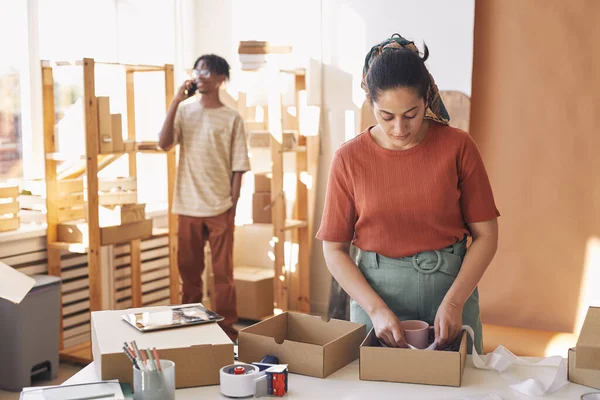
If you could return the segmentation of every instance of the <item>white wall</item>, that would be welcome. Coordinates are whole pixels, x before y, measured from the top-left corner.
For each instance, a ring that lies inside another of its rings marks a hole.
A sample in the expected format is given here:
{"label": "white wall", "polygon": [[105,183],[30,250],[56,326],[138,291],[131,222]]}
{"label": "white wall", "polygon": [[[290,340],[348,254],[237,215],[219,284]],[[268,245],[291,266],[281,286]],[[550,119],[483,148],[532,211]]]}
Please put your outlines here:
{"label": "white wall", "polygon": [[[218,1],[200,0],[195,3],[197,19],[193,48],[197,54],[183,58],[188,62],[201,54],[213,52],[226,58],[233,67],[231,87],[243,85],[238,74],[237,46],[240,40],[265,40],[291,44],[303,63],[311,59],[323,62],[321,74],[310,86],[312,104],[323,104],[322,153],[318,183],[316,227],[319,225],[330,162],[335,151],[346,139],[355,135],[358,124],[358,111],[364,96],[360,84],[364,56],[371,46],[397,32],[421,45],[425,40],[431,53],[428,65],[440,89],[462,91],[470,95],[474,12],[474,0],[462,0],[450,2],[442,0],[305,0],[255,0],[250,2],[241,0],[224,0]],[[330,277],[324,261],[320,243],[315,242],[311,266],[311,299],[314,312],[326,312],[329,298]]]}

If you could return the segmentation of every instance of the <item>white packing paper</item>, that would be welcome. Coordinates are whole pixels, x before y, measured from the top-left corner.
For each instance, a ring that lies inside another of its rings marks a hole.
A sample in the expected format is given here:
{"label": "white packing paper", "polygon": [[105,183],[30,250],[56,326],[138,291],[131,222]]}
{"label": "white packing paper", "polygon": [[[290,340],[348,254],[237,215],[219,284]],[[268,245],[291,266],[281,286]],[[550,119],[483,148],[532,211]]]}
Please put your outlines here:
{"label": "white packing paper", "polygon": [[0,261],[0,298],[3,298],[15,304],[19,304],[35,284],[35,279],[32,278],[22,273]]}

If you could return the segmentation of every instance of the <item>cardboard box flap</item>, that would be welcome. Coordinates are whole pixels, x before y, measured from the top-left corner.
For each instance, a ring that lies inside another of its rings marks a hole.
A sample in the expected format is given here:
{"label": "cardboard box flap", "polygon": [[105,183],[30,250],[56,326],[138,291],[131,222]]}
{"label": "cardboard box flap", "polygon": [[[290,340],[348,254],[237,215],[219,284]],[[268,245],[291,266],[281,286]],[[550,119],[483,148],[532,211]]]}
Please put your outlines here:
{"label": "cardboard box flap", "polygon": [[600,307],[589,307],[583,325],[576,347],[576,364],[577,368],[600,370]]}
{"label": "cardboard box flap", "polygon": [[[191,347],[195,346],[210,345],[231,344],[231,340],[216,323],[210,323],[142,333],[121,319],[122,315],[150,310],[157,311],[163,308],[167,309],[171,307],[153,307],[135,309],[110,311],[92,312],[91,316],[93,331],[97,340],[97,345],[101,354],[122,353],[123,342],[135,340],[139,348],[155,347],[158,349]],[[192,336],[189,331],[195,332]]]}
{"label": "cardboard box flap", "polygon": [[289,340],[315,344],[323,346],[344,336],[349,333],[361,328],[361,324],[340,320],[333,319],[325,322],[321,317],[304,314],[288,312],[288,332],[285,339]]}
{"label": "cardboard box flap", "polygon": [[0,261],[0,275],[3,279],[0,279],[0,298],[3,298],[15,304],[19,304],[35,284],[36,280],[28,276]]}

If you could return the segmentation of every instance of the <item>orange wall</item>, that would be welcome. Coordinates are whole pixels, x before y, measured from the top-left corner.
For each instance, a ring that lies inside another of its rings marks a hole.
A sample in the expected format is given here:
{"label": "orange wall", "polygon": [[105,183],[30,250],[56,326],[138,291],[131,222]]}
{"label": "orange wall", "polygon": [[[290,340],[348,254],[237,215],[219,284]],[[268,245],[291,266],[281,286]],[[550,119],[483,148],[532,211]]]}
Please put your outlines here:
{"label": "orange wall", "polygon": [[[590,237],[600,235],[600,1],[528,0],[476,1],[471,122],[471,133],[481,149],[491,179],[500,213],[500,244],[498,253],[480,285],[483,322],[570,332],[575,327],[587,242]],[[595,283],[595,291],[600,293],[600,281]]]}

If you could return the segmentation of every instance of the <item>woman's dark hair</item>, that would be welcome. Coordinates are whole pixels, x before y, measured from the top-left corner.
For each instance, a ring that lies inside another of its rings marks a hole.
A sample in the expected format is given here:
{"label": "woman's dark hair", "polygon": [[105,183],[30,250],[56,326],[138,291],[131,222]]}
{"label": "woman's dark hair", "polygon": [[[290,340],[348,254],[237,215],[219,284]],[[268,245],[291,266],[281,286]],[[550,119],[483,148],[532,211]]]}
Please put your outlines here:
{"label": "woman's dark hair", "polygon": [[369,96],[372,102],[377,101],[379,95],[382,91],[403,87],[413,88],[421,98],[427,101],[427,94],[429,87],[429,72],[424,63],[427,59],[429,55],[429,50],[425,44],[423,57],[421,57],[415,52],[409,49],[401,48],[393,48],[385,49],[371,64],[367,74],[367,85]]}
{"label": "woman's dark hair", "polygon": [[230,67],[226,60],[223,58],[214,54],[207,54],[199,57],[194,64],[194,68],[203,60],[210,71],[215,73],[219,75],[225,75],[227,81],[230,77]]}

